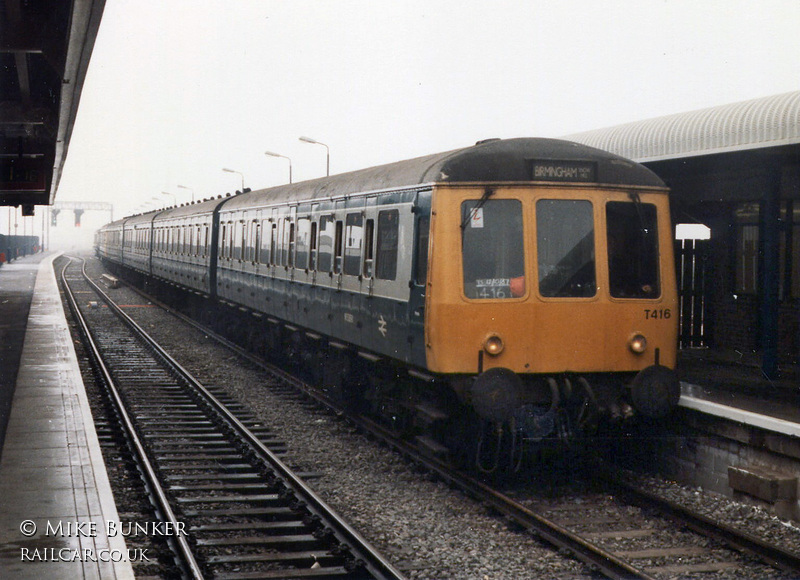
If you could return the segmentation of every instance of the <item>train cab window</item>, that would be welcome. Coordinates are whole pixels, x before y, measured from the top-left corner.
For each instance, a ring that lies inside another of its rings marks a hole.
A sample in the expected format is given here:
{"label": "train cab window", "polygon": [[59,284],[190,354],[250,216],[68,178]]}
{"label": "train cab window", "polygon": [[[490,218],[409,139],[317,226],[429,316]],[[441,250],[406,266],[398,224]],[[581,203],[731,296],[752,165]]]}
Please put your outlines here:
{"label": "train cab window", "polygon": [[655,205],[639,202],[638,197],[632,202],[609,202],[606,206],[607,238],[608,248],[609,288],[611,296],[618,298],[657,298],[660,294],[659,275],[657,214]]}
{"label": "train cab window", "polygon": [[388,210],[379,212],[378,216],[377,239],[377,261],[375,269],[375,277],[379,279],[388,280],[396,280],[397,263],[399,228],[399,214],[398,210]]}
{"label": "train cab window", "polygon": [[317,270],[323,272],[332,272],[333,247],[335,231],[334,219],[333,216],[323,216],[320,218],[319,233],[319,243],[317,263]]}
{"label": "train cab window", "polygon": [[428,252],[430,223],[430,216],[426,215],[419,217],[417,224],[417,234],[415,264],[415,274],[414,278],[415,282],[418,286],[425,286],[427,278]]}
{"label": "train cab window", "polygon": [[359,276],[361,269],[361,254],[363,238],[363,215],[360,213],[351,213],[346,216],[345,227],[344,262],[344,272],[346,275]]}
{"label": "train cab window", "polygon": [[554,200],[542,199],[536,203],[537,247],[540,294],[545,297],[590,297],[595,295],[597,287],[596,280],[593,205],[587,200]]}
{"label": "train cab window", "polygon": [[463,201],[461,211],[463,276],[464,292],[467,297],[473,299],[506,299],[522,297],[525,293],[523,220],[522,207],[520,200],[484,200]]}

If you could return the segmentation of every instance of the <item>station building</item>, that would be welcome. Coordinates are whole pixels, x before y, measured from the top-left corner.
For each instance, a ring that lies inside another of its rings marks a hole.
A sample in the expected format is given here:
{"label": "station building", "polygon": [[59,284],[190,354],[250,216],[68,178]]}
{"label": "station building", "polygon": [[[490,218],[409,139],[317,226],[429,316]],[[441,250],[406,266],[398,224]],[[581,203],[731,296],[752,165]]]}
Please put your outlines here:
{"label": "station building", "polygon": [[670,187],[673,220],[676,226],[677,273],[681,287],[681,345],[683,349],[706,349],[707,357],[758,364],[764,380],[796,375],[800,354],[800,91],[797,91],[570,135],[565,138],[609,151],[639,162],[654,170]]}

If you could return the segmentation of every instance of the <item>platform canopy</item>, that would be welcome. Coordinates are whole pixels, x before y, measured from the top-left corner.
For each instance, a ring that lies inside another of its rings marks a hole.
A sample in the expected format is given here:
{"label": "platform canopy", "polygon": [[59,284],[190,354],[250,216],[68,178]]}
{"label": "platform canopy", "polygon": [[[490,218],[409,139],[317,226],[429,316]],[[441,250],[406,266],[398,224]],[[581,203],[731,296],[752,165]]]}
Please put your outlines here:
{"label": "platform canopy", "polygon": [[23,206],[23,215],[33,214],[33,205],[47,205],[53,203],[65,160],[86,73],[106,0],[4,0],[0,5],[0,149],[0,205]]}
{"label": "platform canopy", "polygon": [[570,135],[563,138],[605,150],[642,163],[707,155],[795,145],[800,144],[800,90],[761,98],[645,120]]}

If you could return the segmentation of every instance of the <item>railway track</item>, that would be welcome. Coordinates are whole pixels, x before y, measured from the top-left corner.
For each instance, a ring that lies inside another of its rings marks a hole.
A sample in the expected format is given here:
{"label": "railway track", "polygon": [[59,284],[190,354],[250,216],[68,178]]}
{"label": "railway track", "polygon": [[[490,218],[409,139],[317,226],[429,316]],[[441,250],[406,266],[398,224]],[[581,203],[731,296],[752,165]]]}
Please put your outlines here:
{"label": "railway track", "polygon": [[[348,417],[353,423],[425,467],[452,486],[459,488],[511,522],[575,557],[608,578],[682,578],[697,574],[719,573],[724,577],[738,577],[744,571],[749,577],[770,578],[795,578],[800,576],[800,556],[721,525],[704,517],[622,484],[609,475],[602,493],[588,492],[584,495],[566,497],[561,501],[542,501],[540,497],[517,490],[506,494],[491,486],[454,470],[446,463],[428,455],[407,442],[397,439],[392,431],[364,417]],[[264,362],[244,349],[177,312],[172,313],[228,346],[242,356],[291,383],[339,414],[347,413],[317,390],[283,370]],[[601,516],[586,517],[588,512],[603,512]],[[654,537],[659,547],[653,549]],[[640,539],[644,547],[636,546]]]}
{"label": "railway track", "polygon": [[72,258],[62,271],[62,283],[93,358],[135,454],[160,520],[147,523],[141,533],[165,536],[186,578],[402,578],[401,574],[317,496],[300,477],[283,464],[277,456],[286,446],[231,401],[226,401],[222,390],[200,384],[162,349],[93,283]]}
{"label": "railway track", "polygon": [[528,491],[523,487],[513,487],[507,492],[453,469],[445,462],[428,456],[414,446],[397,440],[389,430],[368,420],[355,419],[370,433],[422,465],[452,486],[460,489],[499,514],[509,522],[535,535],[586,564],[608,578],[621,579],[701,578],[710,573],[732,578],[748,577],[794,579],[800,577],[800,556],[654,495],[619,479],[600,463],[590,470],[594,480],[582,482],[571,481],[569,488],[582,487],[581,492],[546,493],[544,499],[539,486]]}

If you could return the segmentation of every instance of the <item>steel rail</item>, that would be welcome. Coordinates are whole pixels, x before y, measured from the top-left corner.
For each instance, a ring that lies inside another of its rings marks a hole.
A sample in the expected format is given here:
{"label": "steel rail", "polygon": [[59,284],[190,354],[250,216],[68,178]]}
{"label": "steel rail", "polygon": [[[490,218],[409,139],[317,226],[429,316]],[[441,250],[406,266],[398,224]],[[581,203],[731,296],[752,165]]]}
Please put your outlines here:
{"label": "steel rail", "polygon": [[[584,540],[555,523],[537,514],[481,482],[454,471],[447,464],[429,456],[419,454],[415,447],[397,439],[384,427],[368,419],[351,416],[334,401],[288,372],[259,358],[233,342],[165,304],[132,285],[127,286],[164,308],[175,317],[205,333],[243,357],[296,386],[313,398],[382,440],[386,444],[411,457],[449,483],[460,488],[554,545],[570,552],[579,560],[598,569],[609,578],[633,578],[652,579],[648,574],[627,562]],[[691,511],[684,507],[636,488],[608,475],[607,481],[655,507],[661,512],[703,534],[711,535],[725,544],[755,556],[770,565],[800,575],[800,555],[773,545],[751,535]]]}
{"label": "steel rail", "polygon": [[132,289],[168,310],[172,315],[200,330],[247,359],[295,386],[323,405],[342,415],[362,429],[379,438],[387,445],[394,448],[430,470],[443,480],[503,514],[533,534],[539,536],[552,545],[569,552],[577,559],[612,579],[624,579],[655,580],[651,576],[622,559],[608,552],[520,504],[479,481],[454,471],[444,463],[432,458],[420,455],[414,447],[396,439],[390,432],[378,424],[361,417],[353,417],[331,399],[288,372],[262,360],[231,341],[172,308],[158,301],[132,285]]}
{"label": "steel rail", "polygon": [[[69,262],[63,267],[61,275],[62,283],[71,310],[80,328],[95,363],[97,371],[102,375],[102,379],[118,413],[125,430],[125,434],[135,454],[147,486],[164,521],[170,523],[173,529],[182,529],[169,503],[165,492],[138,436],[132,420],[127,412],[114,380],[103,360],[101,353],[78,306],[77,301],[66,278],[66,271],[75,259],[69,257]],[[186,538],[181,534],[170,537],[176,546],[175,554],[192,578],[199,580],[203,579],[204,575]],[[93,285],[86,274],[84,260],[82,271],[85,278]]]}
{"label": "steel rail", "polygon": [[756,557],[772,566],[800,576],[800,554],[780,548],[759,538],[698,513],[625,482],[602,469],[594,472],[603,477],[608,483],[621,489],[633,501],[651,506],[675,520],[704,535],[711,536],[725,544]]}
{"label": "steel rail", "polygon": [[321,522],[336,533],[349,547],[361,565],[376,579],[401,580],[406,577],[397,569],[357,531],[336,512],[274,453],[261,442],[256,435],[228,410],[226,406],[187,370],[170,355],[137,323],[126,313],[95,283],[86,275],[87,280],[113,311],[137,334],[147,343],[148,347],[194,389],[201,394],[206,403],[245,440],[257,456],[271,466],[290,486],[305,503],[305,507],[313,514],[320,518]]}
{"label": "steel rail", "polygon": [[433,472],[441,479],[502,514],[534,535],[559,548],[568,552],[578,560],[597,570],[610,579],[621,580],[625,579],[654,580],[652,576],[622,559],[524,506],[480,481],[453,469],[443,462],[431,457],[420,454],[414,446],[395,439],[390,431],[378,424],[363,418],[357,418],[355,422],[373,434],[377,434],[386,444],[394,447],[404,454],[413,456],[413,460]]}

